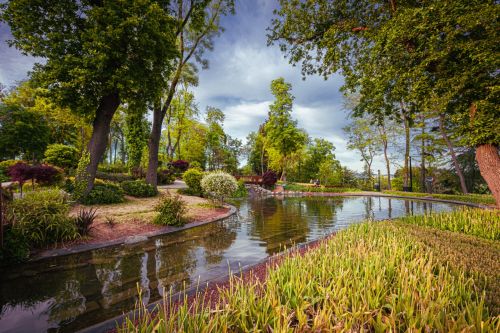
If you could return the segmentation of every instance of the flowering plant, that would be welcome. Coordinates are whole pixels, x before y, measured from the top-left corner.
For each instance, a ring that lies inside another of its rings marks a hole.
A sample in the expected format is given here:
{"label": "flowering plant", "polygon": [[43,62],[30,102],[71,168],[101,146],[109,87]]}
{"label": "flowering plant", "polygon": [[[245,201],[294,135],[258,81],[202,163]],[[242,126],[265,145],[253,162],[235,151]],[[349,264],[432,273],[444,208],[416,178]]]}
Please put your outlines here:
{"label": "flowering plant", "polygon": [[229,174],[221,171],[217,171],[206,174],[203,178],[201,182],[201,186],[205,193],[209,194],[213,199],[218,200],[222,204],[225,198],[232,196],[238,188],[238,184],[235,178]]}

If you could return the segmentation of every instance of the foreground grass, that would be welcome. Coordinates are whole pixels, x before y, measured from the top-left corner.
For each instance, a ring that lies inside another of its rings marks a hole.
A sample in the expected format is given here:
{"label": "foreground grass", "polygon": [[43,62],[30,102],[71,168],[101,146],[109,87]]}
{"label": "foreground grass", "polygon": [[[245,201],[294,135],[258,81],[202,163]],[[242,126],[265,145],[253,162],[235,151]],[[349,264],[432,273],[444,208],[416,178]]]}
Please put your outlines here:
{"label": "foreground grass", "polygon": [[450,195],[452,194],[433,194],[417,192],[413,192],[393,191],[386,190],[382,192],[387,194],[391,194],[400,196],[417,197],[430,197],[438,199],[449,200],[453,200],[457,201],[474,203],[478,204],[493,205],[496,203],[494,198],[492,195],[484,194]]}
{"label": "foreground grass", "polygon": [[156,315],[143,309],[136,325],[135,318],[128,320],[118,331],[161,332],[238,332],[255,331],[260,332],[311,331],[320,332],[343,331],[498,331],[500,324],[499,310],[500,242],[472,236],[476,233],[491,238],[487,225],[490,216],[476,211],[456,213],[465,215],[463,223],[467,223],[469,216],[476,216],[475,228],[463,228],[464,233],[450,232],[446,223],[430,222],[414,223],[406,219],[393,222],[365,223],[343,231],[302,256],[286,256],[278,267],[270,268],[264,281],[253,280],[245,281],[233,276],[228,287],[219,290],[219,299],[208,305],[202,295],[192,302],[185,302],[177,307],[172,305],[172,299],[165,299],[166,306],[159,309]]}

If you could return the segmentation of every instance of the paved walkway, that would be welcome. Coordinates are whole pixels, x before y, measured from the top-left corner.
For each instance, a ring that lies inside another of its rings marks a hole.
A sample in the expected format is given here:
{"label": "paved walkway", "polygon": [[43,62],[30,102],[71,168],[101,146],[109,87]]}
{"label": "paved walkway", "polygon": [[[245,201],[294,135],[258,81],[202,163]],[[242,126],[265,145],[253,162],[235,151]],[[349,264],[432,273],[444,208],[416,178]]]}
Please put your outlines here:
{"label": "paved walkway", "polygon": [[183,189],[188,188],[184,181],[179,180],[175,180],[173,184],[167,185],[159,185],[158,188],[161,189]]}

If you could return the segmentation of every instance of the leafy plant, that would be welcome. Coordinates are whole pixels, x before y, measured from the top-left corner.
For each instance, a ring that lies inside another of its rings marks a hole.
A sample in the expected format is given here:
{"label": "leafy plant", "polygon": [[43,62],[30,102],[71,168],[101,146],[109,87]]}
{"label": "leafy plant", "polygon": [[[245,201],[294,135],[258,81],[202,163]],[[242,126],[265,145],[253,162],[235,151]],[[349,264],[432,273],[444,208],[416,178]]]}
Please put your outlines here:
{"label": "leafy plant", "polygon": [[32,166],[32,171],[31,169],[32,176],[38,183],[46,185],[51,185],[62,180],[63,170],[59,168],[46,164],[42,164],[38,165]]}
{"label": "leafy plant", "polygon": [[156,224],[163,225],[182,226],[185,222],[185,218],[184,216],[187,211],[186,203],[182,200],[181,196],[177,195],[172,196],[168,195],[161,198],[158,204],[155,209],[159,214],[155,217],[154,222]]}
{"label": "leafy plant", "polygon": [[86,199],[85,197],[85,193],[87,189],[87,184],[90,178],[90,174],[88,173],[87,168],[90,162],[90,153],[87,151],[85,151],[80,158],[76,172],[73,190],[72,195],[74,200],[82,202]]}
{"label": "leafy plant", "polygon": [[88,235],[90,231],[93,227],[92,225],[97,217],[97,209],[93,208],[89,208],[91,209],[80,209],[75,219],[75,224],[77,228],[78,233],[82,236]]}
{"label": "leafy plant", "polygon": [[155,187],[147,183],[143,180],[137,180],[133,181],[125,181],[120,184],[124,192],[128,195],[136,197],[153,197],[158,193]]}
{"label": "leafy plant", "polygon": [[18,160],[8,160],[0,162],[0,181],[4,182],[9,181],[10,181],[9,170],[10,167],[21,161]]}
{"label": "leafy plant", "polygon": [[135,176],[125,173],[111,173],[107,172],[97,171],[96,174],[96,178],[98,179],[110,181],[119,183],[125,181],[130,181],[135,179]]}
{"label": "leafy plant", "polygon": [[278,178],[275,172],[271,170],[269,170],[265,172],[262,177],[262,184],[266,187],[271,187],[275,185],[278,179]]}
{"label": "leafy plant", "polygon": [[189,162],[182,160],[177,160],[169,163],[169,166],[178,172],[182,172],[186,171],[189,167]]}
{"label": "leafy plant", "polygon": [[122,188],[116,184],[105,182],[102,183],[96,182],[93,189],[89,193],[89,194],[80,201],[85,205],[102,204],[109,204],[120,203],[124,201],[123,192]]}
{"label": "leafy plant", "polygon": [[10,177],[12,181],[18,182],[21,192],[21,196],[22,194],[22,188],[25,182],[31,179],[32,179],[33,175],[32,172],[32,168],[27,164],[23,162],[18,162],[10,167],[8,172]]}
{"label": "leafy plant", "polygon": [[169,169],[165,169],[161,170],[158,170],[157,174],[157,178],[158,184],[163,185],[167,185],[172,184],[175,180],[176,178],[174,173]]}
{"label": "leafy plant", "polygon": [[191,168],[184,172],[183,177],[183,179],[190,191],[193,195],[201,195],[202,193],[201,181],[203,178],[204,173],[200,170],[195,168]]}
{"label": "leafy plant", "polygon": [[214,200],[218,200],[222,204],[225,198],[230,197],[235,193],[238,188],[238,184],[235,178],[229,174],[221,171],[217,171],[206,174],[203,178],[201,182],[201,186],[204,192],[209,194]]}
{"label": "leafy plant", "polygon": [[38,246],[43,246],[62,241],[66,241],[74,239],[79,235],[73,220],[68,216],[69,208],[66,196],[58,189],[44,190],[29,192],[22,198],[15,200],[9,205],[8,214],[9,218],[13,221],[14,228],[21,233],[31,245]]}
{"label": "leafy plant", "polygon": [[76,147],[61,144],[50,144],[47,148],[44,154],[45,158],[44,159],[45,162],[65,169],[72,169],[77,167],[79,158],[79,153]]}
{"label": "leafy plant", "polygon": [[28,242],[25,236],[21,233],[19,229],[13,229],[11,225],[6,225],[8,226],[4,226],[4,232],[3,247],[0,247],[0,264],[10,264],[22,262],[28,259],[30,251]]}
{"label": "leafy plant", "polygon": [[243,180],[240,180],[237,182],[238,186],[237,190],[234,192],[233,197],[236,198],[242,198],[247,196],[248,195],[248,191]]}
{"label": "leafy plant", "polygon": [[114,227],[116,224],[116,220],[112,217],[110,217],[106,216],[105,218],[106,222],[110,227]]}

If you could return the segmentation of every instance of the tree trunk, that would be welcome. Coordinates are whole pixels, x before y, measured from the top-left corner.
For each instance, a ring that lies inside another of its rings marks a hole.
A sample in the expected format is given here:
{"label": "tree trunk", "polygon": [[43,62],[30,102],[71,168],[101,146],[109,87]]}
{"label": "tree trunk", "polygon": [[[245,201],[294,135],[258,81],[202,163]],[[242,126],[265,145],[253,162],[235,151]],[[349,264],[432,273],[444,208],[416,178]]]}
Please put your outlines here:
{"label": "tree trunk", "polygon": [[422,113],[422,122],[421,143],[421,156],[420,175],[421,191],[423,192],[427,192],[425,181],[426,176],[425,165],[425,120]]}
{"label": "tree trunk", "polygon": [[146,182],[155,187],[156,189],[157,183],[158,155],[159,149],[159,145],[161,136],[162,118],[162,111],[159,104],[155,106],[153,112],[153,123],[150,136],[148,145],[149,147],[149,158],[148,167],[146,175]]}
{"label": "tree trunk", "polygon": [[485,180],[496,201],[497,208],[500,208],[500,158],[498,148],[497,146],[490,144],[483,144],[476,147],[476,159],[482,176]]}
{"label": "tree trunk", "polygon": [[407,118],[406,114],[403,114],[403,118],[405,134],[405,153],[404,160],[403,181],[403,186],[408,187],[409,185],[409,177],[408,173],[409,167],[410,145],[410,129],[409,122]]}
{"label": "tree trunk", "polygon": [[98,165],[104,154],[106,149],[108,136],[110,131],[110,126],[112,118],[117,109],[120,104],[120,99],[118,93],[112,93],[102,98],[99,107],[97,108],[95,117],[93,123],[93,131],[87,148],[90,155],[90,162],[86,169],[89,177],[84,195],[86,195],[92,190]]}
{"label": "tree trunk", "polygon": [[465,178],[459,164],[455,153],[454,148],[446,132],[444,124],[444,114],[441,114],[439,120],[439,126],[442,136],[446,143],[450,153],[455,170],[458,176],[460,181],[460,185],[463,193],[465,194],[469,193],[466,185]]}
{"label": "tree trunk", "polygon": [[390,162],[388,156],[388,145],[387,136],[385,128],[385,125],[383,125],[378,127],[382,138],[384,157],[386,163],[386,167],[388,184],[388,190],[392,190],[391,181],[390,166]]}

